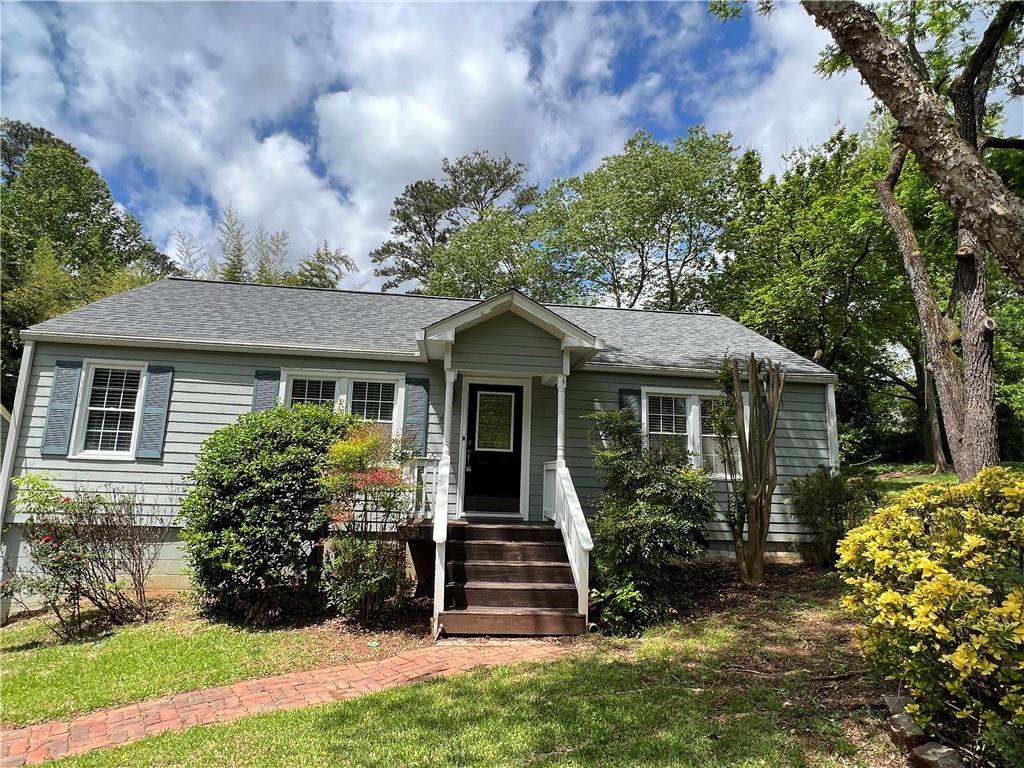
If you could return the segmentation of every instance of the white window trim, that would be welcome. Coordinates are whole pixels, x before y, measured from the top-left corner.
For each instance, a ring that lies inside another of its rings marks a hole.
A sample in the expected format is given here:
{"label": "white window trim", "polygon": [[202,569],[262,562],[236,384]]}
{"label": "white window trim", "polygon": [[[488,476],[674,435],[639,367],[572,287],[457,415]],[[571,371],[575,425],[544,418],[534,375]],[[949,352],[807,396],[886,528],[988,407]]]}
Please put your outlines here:
{"label": "white window trim", "polygon": [[[648,447],[649,433],[649,395],[664,396],[685,397],[687,401],[687,450],[691,465],[698,468],[703,467],[702,435],[700,404],[701,398],[722,398],[723,394],[719,389],[697,388],[641,387],[642,431],[644,446]],[[749,405],[746,393],[743,393],[745,425],[749,428]],[[716,480],[729,479],[727,473],[709,473],[709,477]]]}
{"label": "white window trim", "polygon": [[[67,458],[112,461],[134,461],[136,452],[141,421],[142,409],[148,382],[148,363],[139,361],[100,359],[84,359],[76,404],[76,410]],[[126,370],[138,370],[140,374],[139,388],[135,404],[131,443],[128,451],[84,450],[89,396],[91,392],[94,373],[97,368],[106,368]]]}
{"label": "white window trim", "polygon": [[[490,391],[489,390],[477,390],[477,396],[476,411],[477,415],[475,427],[474,444],[474,450],[479,451],[499,453],[513,453],[515,449],[515,426],[516,422],[515,403],[515,393],[504,391]],[[485,394],[506,397],[511,400],[511,415],[509,429],[509,448],[484,448],[480,447],[479,433],[480,421],[479,417],[480,409],[480,396]]]}
{"label": "white window trim", "polygon": [[354,382],[359,381],[395,383],[395,396],[392,422],[392,438],[399,439],[403,436],[404,424],[404,409],[406,374],[402,373],[338,370],[311,368],[282,369],[279,390],[279,402],[290,406],[292,380],[297,379],[310,379],[331,380],[335,381],[335,409],[351,414],[352,390]]}

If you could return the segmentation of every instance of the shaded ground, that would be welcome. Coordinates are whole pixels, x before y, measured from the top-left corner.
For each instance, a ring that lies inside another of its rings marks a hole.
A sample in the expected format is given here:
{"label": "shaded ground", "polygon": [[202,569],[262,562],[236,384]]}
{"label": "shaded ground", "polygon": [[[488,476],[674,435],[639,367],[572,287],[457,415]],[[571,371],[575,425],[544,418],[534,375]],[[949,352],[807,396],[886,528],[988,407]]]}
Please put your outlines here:
{"label": "shaded ground", "polygon": [[[886,490],[899,492],[924,483],[933,483],[954,484],[958,482],[957,476],[952,472],[934,474],[934,465],[928,464],[876,464],[868,467],[865,471],[875,475],[881,486]],[[1002,466],[1024,471],[1024,462],[1003,462]]]}
{"label": "shaded ground", "polygon": [[163,602],[163,617],[147,624],[119,628],[76,643],[60,644],[41,622],[24,615],[0,629],[0,719],[8,727],[64,717],[93,710],[256,677],[363,661],[394,655],[412,647],[429,644],[429,613],[421,605],[400,619],[393,619],[374,631],[361,630],[335,618],[301,626],[263,631],[255,631],[203,619],[183,598]]}
{"label": "shaded ground", "polygon": [[139,766],[500,765],[664,765],[715,768],[727,766],[862,766],[873,768],[905,765],[885,737],[877,701],[881,688],[857,654],[850,640],[852,626],[835,605],[841,586],[835,577],[797,565],[773,565],[765,587],[748,591],[737,584],[729,563],[703,563],[687,571],[698,597],[677,620],[635,638],[589,638],[581,643],[579,656],[548,664],[522,664],[398,689],[339,704],[251,717],[233,723],[154,737],[123,748],[93,753],[67,762],[71,766]]}

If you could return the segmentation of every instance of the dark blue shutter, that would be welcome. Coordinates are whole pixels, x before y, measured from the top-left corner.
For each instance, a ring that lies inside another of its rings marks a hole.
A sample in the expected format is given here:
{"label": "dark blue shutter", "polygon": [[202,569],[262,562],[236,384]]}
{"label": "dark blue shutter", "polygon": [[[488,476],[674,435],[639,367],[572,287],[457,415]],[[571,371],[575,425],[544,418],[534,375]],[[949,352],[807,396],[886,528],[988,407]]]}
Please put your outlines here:
{"label": "dark blue shutter", "polygon": [[69,453],[70,439],[83,365],[82,360],[58,360],[55,364],[51,392],[42,439],[40,455],[65,456]]}
{"label": "dark blue shutter", "polygon": [[427,441],[429,406],[429,378],[407,377],[405,391],[404,435],[411,440],[417,456],[425,456],[427,449]]}
{"label": "dark blue shutter", "polygon": [[253,390],[252,411],[261,411],[274,407],[278,401],[281,375],[280,369],[256,369],[255,373]]}
{"label": "dark blue shutter", "polygon": [[630,410],[638,422],[642,421],[642,395],[640,390],[619,389],[619,410]]}
{"label": "dark blue shutter", "polygon": [[162,456],[174,369],[172,366],[150,365],[148,369],[146,389],[143,399],[141,420],[136,454],[136,458],[157,459]]}

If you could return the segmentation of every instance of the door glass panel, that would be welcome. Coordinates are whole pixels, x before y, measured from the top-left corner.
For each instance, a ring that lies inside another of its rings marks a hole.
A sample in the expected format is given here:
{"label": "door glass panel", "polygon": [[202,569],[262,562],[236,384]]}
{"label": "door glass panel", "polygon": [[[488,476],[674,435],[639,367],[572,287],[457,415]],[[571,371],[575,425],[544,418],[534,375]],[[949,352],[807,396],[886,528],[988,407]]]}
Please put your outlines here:
{"label": "door glass panel", "polygon": [[476,450],[512,452],[513,448],[514,394],[504,392],[478,392],[477,407],[477,419]]}

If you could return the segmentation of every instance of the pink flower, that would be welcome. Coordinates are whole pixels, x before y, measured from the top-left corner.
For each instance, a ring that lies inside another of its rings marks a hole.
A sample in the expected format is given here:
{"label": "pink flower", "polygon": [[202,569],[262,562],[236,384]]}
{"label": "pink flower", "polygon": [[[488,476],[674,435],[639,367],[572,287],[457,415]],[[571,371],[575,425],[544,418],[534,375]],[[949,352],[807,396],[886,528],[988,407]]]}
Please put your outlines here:
{"label": "pink flower", "polygon": [[72,501],[71,497],[65,496],[62,498],[63,503],[71,503]]}

